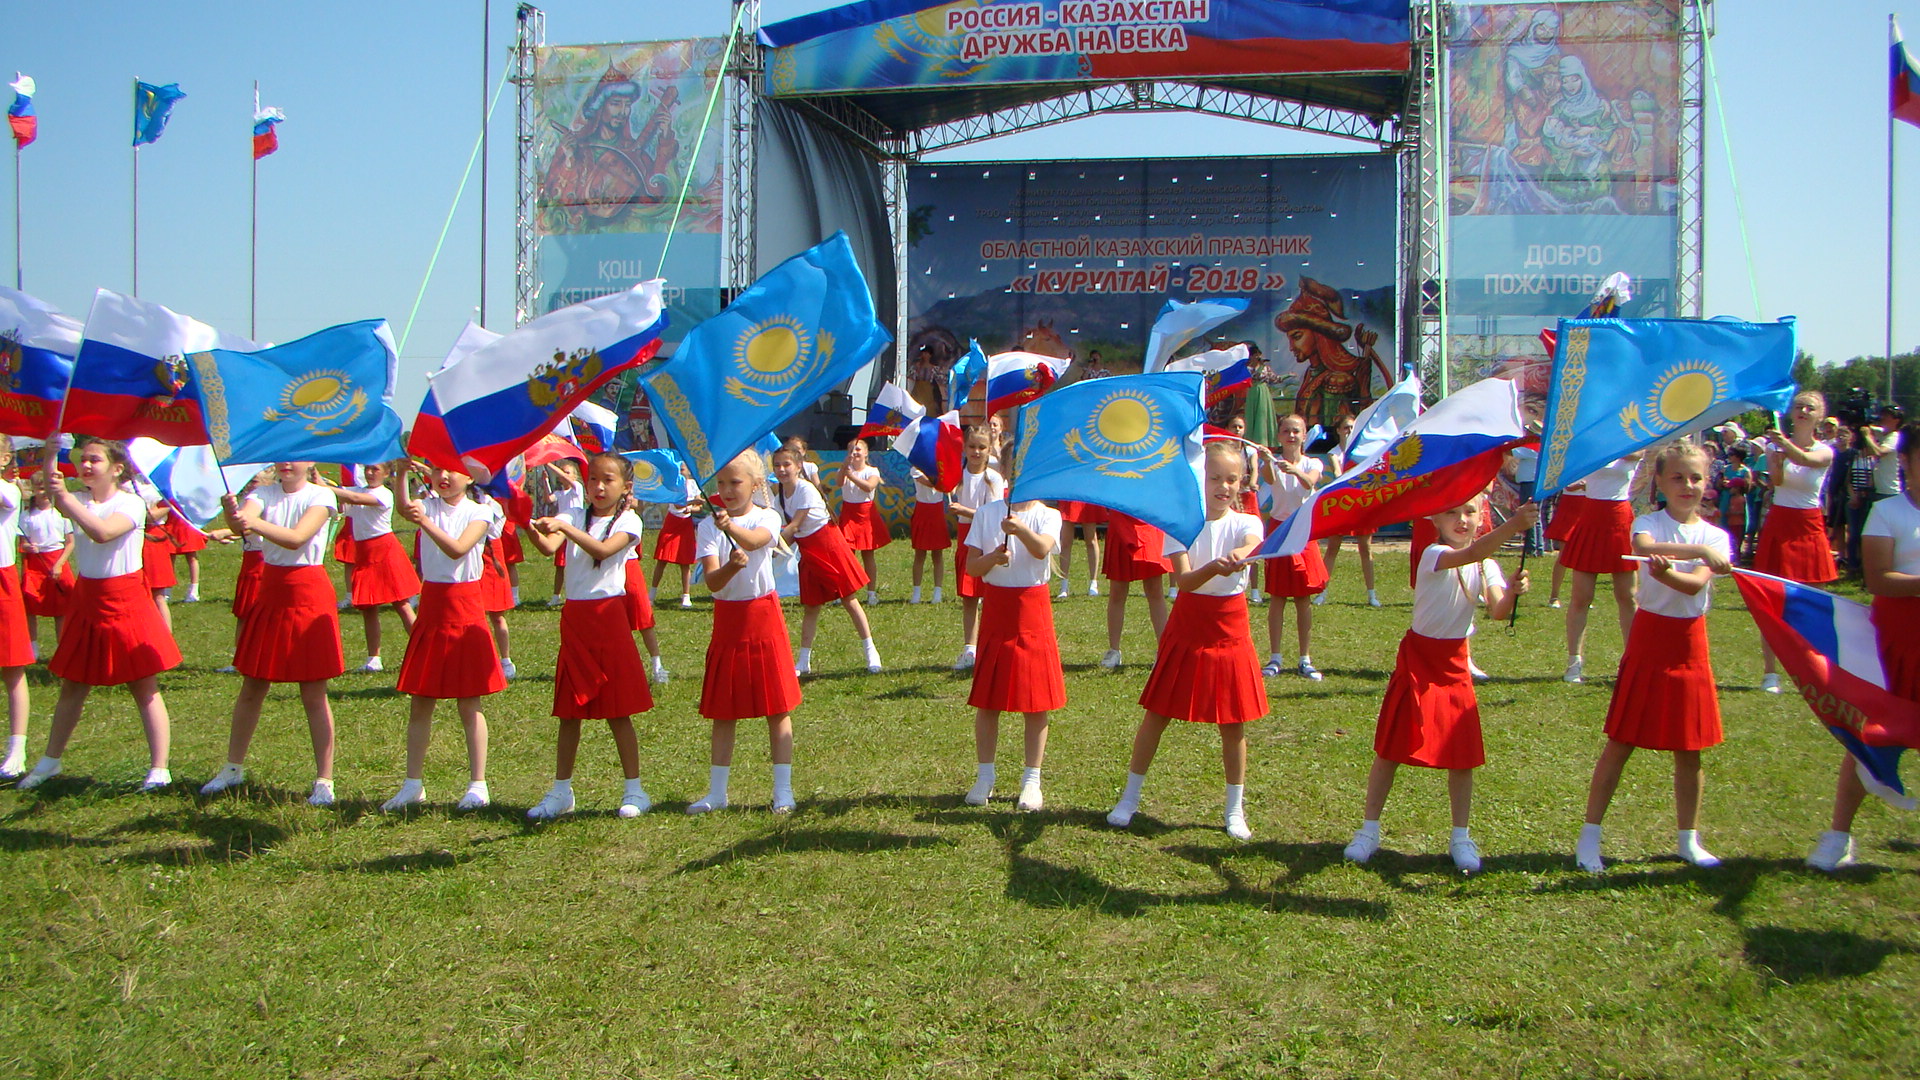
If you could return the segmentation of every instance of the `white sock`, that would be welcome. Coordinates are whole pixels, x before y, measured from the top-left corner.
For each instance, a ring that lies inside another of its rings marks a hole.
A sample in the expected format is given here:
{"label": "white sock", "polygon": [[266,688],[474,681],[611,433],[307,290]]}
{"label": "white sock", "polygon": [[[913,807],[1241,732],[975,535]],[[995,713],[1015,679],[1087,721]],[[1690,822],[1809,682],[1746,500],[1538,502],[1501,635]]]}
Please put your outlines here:
{"label": "white sock", "polygon": [[1302,653],[1299,657],[1299,663],[1311,665],[1311,659],[1310,655],[1306,653]]}
{"label": "white sock", "polygon": [[1225,784],[1225,813],[1229,815],[1243,812],[1244,784]]}
{"label": "white sock", "polygon": [[424,783],[422,779],[406,778],[401,787],[394,797],[396,801],[407,801],[417,799],[424,793]]}
{"label": "white sock", "polygon": [[859,639],[863,649],[868,655],[877,654],[877,648],[874,641],[871,637]]}
{"label": "white sock", "polygon": [[644,797],[645,793],[641,779],[637,778],[626,779],[623,795],[627,798]]}
{"label": "white sock", "polygon": [[710,766],[710,776],[708,797],[709,801],[725,801],[729,780],[730,766]]}
{"label": "white sock", "polygon": [[791,798],[791,764],[774,764],[772,767],[773,789],[777,801],[782,795]]}
{"label": "white sock", "polygon": [[1284,663],[1284,654],[1280,652],[1273,652],[1270,656],[1270,662],[1276,664],[1280,664]]}
{"label": "white sock", "polygon": [[62,759],[54,757],[42,756],[32,768],[31,772],[46,775],[56,775],[61,769]]}
{"label": "white sock", "polygon": [[1373,837],[1378,837],[1380,833],[1380,823],[1377,818],[1364,820],[1359,833],[1365,835]]}
{"label": "white sock", "polygon": [[1598,824],[1583,824],[1579,837],[1579,842],[1583,844],[1590,844],[1598,845],[1601,839],[1602,826]]}
{"label": "white sock", "polygon": [[1022,772],[1022,778],[1021,783],[1023,787],[1031,785],[1038,785],[1041,778],[1041,769],[1038,767],[1025,767]]}
{"label": "white sock", "polygon": [[977,764],[976,780],[978,785],[990,789],[996,781],[997,777],[996,765],[991,762]]}
{"label": "white sock", "polygon": [[566,779],[556,779],[553,784],[552,792],[572,794],[572,782],[570,777]]}
{"label": "white sock", "polygon": [[1146,775],[1129,771],[1120,801],[1126,804],[1137,805],[1141,798],[1144,783],[1146,779]]}
{"label": "white sock", "polygon": [[510,589],[512,602],[515,606],[519,606],[521,602],[520,591],[517,587]]}
{"label": "white sock", "polygon": [[1456,843],[1470,839],[1468,827],[1453,827],[1451,831],[1450,843]]}
{"label": "white sock", "polygon": [[10,736],[8,741],[7,756],[11,757],[22,755],[26,744],[26,740],[25,736]]}
{"label": "white sock", "polygon": [[490,801],[490,794],[487,782],[483,780],[470,782],[467,792],[470,795],[475,795],[482,799],[486,799]]}
{"label": "white sock", "polygon": [[808,647],[800,647],[796,653],[796,666],[805,667],[810,666],[810,661],[812,649]]}
{"label": "white sock", "polygon": [[313,784],[317,788],[323,788],[330,792],[334,790],[334,784],[332,778],[318,777]]}

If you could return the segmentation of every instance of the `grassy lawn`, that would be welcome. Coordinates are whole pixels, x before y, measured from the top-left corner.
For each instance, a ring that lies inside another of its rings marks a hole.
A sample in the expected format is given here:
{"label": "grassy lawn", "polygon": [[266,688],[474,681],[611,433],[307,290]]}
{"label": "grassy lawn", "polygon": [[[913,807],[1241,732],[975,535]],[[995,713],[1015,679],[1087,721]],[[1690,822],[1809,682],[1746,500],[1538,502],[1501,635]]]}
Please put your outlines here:
{"label": "grassy lawn", "polygon": [[[1726,863],[1703,872],[1674,859],[1669,759],[1644,753],[1630,765],[1607,826],[1614,872],[1596,879],[1573,869],[1571,854],[1620,644],[1610,613],[1593,619],[1586,686],[1562,684],[1561,615],[1529,596],[1515,631],[1483,625],[1474,657],[1498,678],[1480,690],[1488,747],[1473,823],[1487,866],[1466,880],[1449,863],[1444,777],[1405,769],[1384,818],[1385,850],[1363,869],[1339,857],[1358,815],[1377,704],[1409,613],[1404,553],[1381,558],[1382,611],[1366,608],[1351,552],[1344,554],[1312,651],[1327,680],[1270,679],[1274,716],[1253,726],[1248,808],[1255,842],[1237,845],[1221,831],[1218,740],[1209,729],[1171,729],[1131,831],[1103,823],[1124,775],[1151,638],[1136,597],[1121,673],[1100,672],[1105,602],[1079,596],[1055,605],[1071,703],[1054,720],[1042,814],[1017,815],[1019,721],[1004,724],[999,798],[986,810],[960,803],[973,775],[968,681],[946,670],[958,646],[958,605],[907,606],[905,544],[883,552],[884,601],[872,614],[888,671],[868,677],[845,617],[829,612],[796,725],[795,815],[770,816],[764,732],[743,722],[729,811],[691,819],[680,811],[706,787],[707,727],[694,708],[710,620],[705,603],[659,613],[672,682],[638,726],[652,814],[617,820],[620,777],[606,730],[589,727],[576,780],[580,812],[549,827],[524,824],[552,774],[551,671],[558,617],[541,607],[512,617],[520,680],[490,702],[493,808],[456,815],[466,764],[457,719],[444,707],[427,769],[429,810],[390,817],[377,812],[402,777],[405,704],[386,673],[337,680],[339,808],[311,809],[306,728],[291,687],[271,697],[241,793],[207,801],[192,793],[221,765],[235,679],[225,675],[234,550],[208,551],[206,603],[173,609],[188,665],[162,679],[174,720],[174,791],[134,795],[147,751],[126,693],[98,693],[56,779],[34,794],[0,789],[1,1069],[25,1076],[577,1077],[1880,1076],[1920,1072],[1920,852],[1913,822],[1870,800],[1856,829],[1862,866],[1829,878],[1799,864],[1826,821],[1838,749],[1794,697],[1758,694],[1758,635],[1727,584],[1710,619],[1729,741],[1709,754],[1703,839]],[[52,688],[37,667],[31,753],[42,747]],[[388,666],[396,670],[404,638],[390,616]],[[359,658],[359,622],[348,621],[349,665]],[[524,593],[544,597],[542,566]]]}

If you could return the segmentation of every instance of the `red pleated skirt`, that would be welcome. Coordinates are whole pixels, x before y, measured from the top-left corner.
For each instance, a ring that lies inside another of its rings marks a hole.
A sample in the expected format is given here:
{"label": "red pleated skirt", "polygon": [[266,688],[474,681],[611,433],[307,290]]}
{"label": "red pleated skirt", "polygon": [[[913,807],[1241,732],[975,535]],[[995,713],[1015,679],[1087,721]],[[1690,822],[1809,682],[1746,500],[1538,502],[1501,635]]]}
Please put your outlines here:
{"label": "red pleated skirt", "polygon": [[61,566],[58,575],[52,571],[62,554],[60,550],[49,552],[31,552],[23,550],[20,557],[23,601],[26,614],[38,616],[63,616],[69,612],[74,581],[74,575],[70,564]]}
{"label": "red pleated skirt", "polygon": [[343,673],[344,665],[337,610],[337,597],[331,578],[323,566],[282,567],[268,564],[263,568],[253,616],[240,624],[232,665],[243,675],[268,681],[301,683],[331,679]]}
{"label": "red pleated skirt", "polygon": [[1880,658],[1889,690],[1896,695],[1911,700],[1920,701],[1920,631],[1920,597],[1873,597],[1870,616],[1876,628]]}
{"label": "red pleated skirt", "polygon": [[1564,543],[1569,540],[1589,500],[1583,495],[1562,493],[1557,499],[1554,511],[1544,531],[1545,539]]}
{"label": "red pleated skirt", "polygon": [[[1280,598],[1311,596],[1324,591],[1329,581],[1329,574],[1318,541],[1310,541],[1302,552],[1292,556],[1265,559],[1265,592],[1270,596]],[[1276,521],[1270,521],[1267,530],[1269,534],[1280,524]]]}
{"label": "red pleated skirt", "polygon": [[264,562],[263,552],[245,549],[242,555],[241,563],[236,579],[234,595],[231,606],[232,614],[237,618],[245,618],[257,594]]}
{"label": "red pleated skirt", "polygon": [[1468,665],[1468,643],[1466,638],[1431,638],[1409,630],[1403,637],[1377,719],[1374,747],[1380,757],[1400,764],[1447,769],[1477,768],[1486,761],[1476,696]]}
{"label": "red pleated skirt", "polygon": [[181,664],[180,650],[162,620],[143,574],[136,572],[112,578],[79,578],[75,587],[74,602],[48,669],[56,677],[94,686],[121,685],[169,670]]}
{"label": "red pleated skirt", "polygon": [[482,560],[482,575],[479,584],[481,588],[481,603],[484,611],[489,614],[511,611],[514,607],[511,584],[507,574],[506,550],[503,539],[494,539],[485,542],[485,553]]}
{"label": "red pleated skirt", "polygon": [[1609,738],[1644,750],[1703,750],[1724,740],[1704,616],[1689,619],[1658,615],[1642,609],[1634,614],[1604,728]]}
{"label": "red pleated skirt", "polygon": [[353,521],[348,518],[343,520],[332,547],[332,557],[337,561],[351,567],[358,562],[357,546],[353,533]]}
{"label": "red pleated skirt", "polygon": [[181,554],[196,553],[206,548],[208,543],[205,534],[186,521],[179,513],[173,513],[167,518],[166,526],[174,551]]}
{"label": "red pleated skirt", "polygon": [[408,600],[421,592],[421,581],[405,551],[395,535],[389,533],[355,544],[355,560],[350,573],[350,596],[355,607],[376,607]]}
{"label": "red pleated skirt", "polygon": [[1762,524],[1754,560],[1754,570],[1806,584],[1822,584],[1837,580],[1840,575],[1830,546],[1823,514],[1818,508],[1784,508],[1777,505],[1768,510]]}
{"label": "red pleated skirt", "polygon": [[1164,535],[1159,529],[1114,510],[1108,518],[1107,541],[1103,554],[1102,574],[1111,581],[1137,581],[1150,579],[1171,572],[1172,564],[1163,553]]}
{"label": "red pleated skirt", "polygon": [[480,582],[460,583],[423,582],[420,606],[395,687],[401,693],[439,699],[478,697],[503,691],[506,685],[487,618]]}
{"label": "red pleated skirt", "polygon": [[804,606],[816,606],[837,602],[855,593],[869,582],[868,576],[836,525],[828,523],[807,536],[796,538],[800,559],[798,575],[800,600]]}
{"label": "red pleated skirt", "polygon": [[691,565],[695,563],[696,529],[692,518],[666,514],[656,538],[654,556],[656,562],[677,565]]}
{"label": "red pleated skirt", "polygon": [[1259,515],[1258,497],[1256,491],[1250,489],[1242,491],[1240,495],[1239,508],[1240,512],[1246,513],[1258,517]]}
{"label": "red pleated skirt", "polygon": [[142,560],[143,564],[142,573],[149,589],[170,588],[178,582],[172,563],[173,550],[170,539],[163,526],[158,529],[148,529],[143,540]]}
{"label": "red pleated skirt", "polygon": [[1417,584],[1417,573],[1421,555],[1425,549],[1433,544],[1438,538],[1437,528],[1429,517],[1415,518],[1411,524],[1412,528],[1408,579],[1409,589]]}
{"label": "red pleated skirt", "polygon": [[27,632],[25,607],[17,563],[14,567],[0,568],[0,668],[24,667],[34,662],[31,639]]}
{"label": "red pleated skirt", "polygon": [[[503,565],[508,566],[522,564],[525,560],[524,544],[519,534],[519,529],[515,521],[509,520],[503,524],[502,535],[500,539]],[[563,560],[565,548],[563,547],[560,552]]]}
{"label": "red pleated skirt", "polygon": [[912,549],[918,551],[943,551],[952,545],[952,539],[948,529],[946,503],[923,503],[916,500],[910,522],[910,537]]}
{"label": "red pleated skirt", "polygon": [[1004,587],[981,582],[983,592],[973,682],[967,703],[977,708],[1019,712],[1042,712],[1064,707],[1067,699],[1048,586]]}
{"label": "red pleated skirt", "polygon": [[629,716],[652,709],[653,701],[644,667],[629,626],[630,616],[622,596],[591,600],[566,600],[560,612],[560,648],[555,662],[553,716],[564,719],[611,719]]}
{"label": "red pleated skirt", "polygon": [[627,614],[629,633],[654,628],[655,617],[642,560],[634,557],[625,561],[625,582],[626,590],[623,600],[623,607]]}
{"label": "red pleated skirt", "polygon": [[1588,499],[1572,532],[1560,554],[1560,564],[1571,570],[1597,574],[1632,573],[1637,567],[1623,557],[1632,554],[1631,528],[1634,517],[1632,503],[1625,501]]}
{"label": "red pleated skirt", "polygon": [[858,551],[878,550],[890,544],[892,539],[879,510],[877,501],[870,500],[863,503],[843,502],[839,522],[844,538],[852,549]]}
{"label": "red pleated skirt", "polygon": [[699,710],[702,716],[715,720],[734,720],[778,715],[792,711],[802,700],[786,626],[776,594],[770,593],[749,601],[715,600],[713,633],[707,650]]}
{"label": "red pleated skirt", "polygon": [[1064,521],[1080,524],[1094,525],[1106,523],[1110,520],[1110,512],[1105,507],[1090,503],[1063,500],[1057,504]]}
{"label": "red pleated skirt", "polygon": [[963,597],[979,597],[983,595],[984,585],[980,579],[968,573],[966,567],[972,553],[966,543],[971,527],[971,521],[959,521],[957,529],[954,564],[956,583],[956,595]]}
{"label": "red pleated skirt", "polygon": [[1219,596],[1183,591],[1176,597],[1165,631],[1161,634],[1155,662],[1138,702],[1146,709],[1159,715],[1198,723],[1235,724],[1260,719],[1271,711],[1258,656],[1252,637],[1245,594]]}

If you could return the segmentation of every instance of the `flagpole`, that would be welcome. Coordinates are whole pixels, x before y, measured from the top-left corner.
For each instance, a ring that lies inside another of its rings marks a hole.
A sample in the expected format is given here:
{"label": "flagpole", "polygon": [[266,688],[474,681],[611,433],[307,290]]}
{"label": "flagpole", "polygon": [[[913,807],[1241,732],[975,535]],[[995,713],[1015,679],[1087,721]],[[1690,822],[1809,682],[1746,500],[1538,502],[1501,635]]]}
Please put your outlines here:
{"label": "flagpole", "polygon": [[[249,148],[251,163],[250,272],[249,277],[250,311],[249,338],[257,342],[257,241],[258,219],[258,154],[253,151],[250,141]],[[253,89],[255,123],[259,115],[258,83],[255,79]]]}
{"label": "flagpole", "polygon": [[[1895,193],[1894,116],[1890,101],[1887,116],[1887,143],[1886,244],[1884,353],[1887,373],[1886,403],[1894,402],[1894,364],[1893,341],[1894,303],[1894,227]],[[1898,39],[1896,17],[1889,13],[1889,52]]]}
{"label": "flagpole", "polygon": [[20,188],[21,176],[21,144],[15,139],[15,215],[16,290],[24,290],[23,280],[21,232],[21,192]]}
{"label": "flagpole", "polygon": [[138,252],[139,222],[139,131],[137,105],[139,98],[140,81],[136,75],[134,79],[134,97],[136,104],[135,127],[135,137],[133,147],[132,200],[132,296],[137,298],[139,293],[139,256]]}
{"label": "flagpole", "polygon": [[488,140],[490,101],[490,0],[483,0],[483,27],[480,166],[479,319],[479,323],[483,328],[486,323],[487,279]]}

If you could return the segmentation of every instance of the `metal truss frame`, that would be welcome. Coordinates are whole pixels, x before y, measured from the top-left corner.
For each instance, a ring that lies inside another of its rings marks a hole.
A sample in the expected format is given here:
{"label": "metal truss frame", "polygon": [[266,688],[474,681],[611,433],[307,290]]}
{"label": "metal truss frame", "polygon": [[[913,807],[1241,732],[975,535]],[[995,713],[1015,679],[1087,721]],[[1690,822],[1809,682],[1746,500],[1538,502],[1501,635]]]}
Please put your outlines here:
{"label": "metal truss frame", "polygon": [[513,57],[513,75],[516,107],[514,236],[515,240],[515,327],[538,316],[536,309],[541,286],[538,274],[538,242],[535,230],[537,183],[534,173],[534,93],[538,60],[537,49],[544,45],[544,12],[528,3],[519,4],[517,10],[517,31]]}
{"label": "metal truss frame", "polygon": [[1702,317],[1704,281],[1705,115],[1705,39],[1712,34],[1712,0],[1683,0],[1679,44],[1680,85],[1679,96],[1680,108],[1678,178],[1678,264],[1676,274],[1675,315],[1686,318]]}
{"label": "metal truss frame", "polygon": [[764,68],[760,41],[760,0],[734,0],[738,22],[733,61],[722,77],[726,80],[725,212],[723,222],[725,262],[722,282],[730,294],[750,285],[757,278],[755,158],[760,77]]}
{"label": "metal truss frame", "polygon": [[1421,0],[1412,10],[1412,72],[1400,146],[1403,226],[1400,300],[1402,312],[1402,368],[1416,364],[1428,399],[1434,399],[1450,391],[1447,331],[1448,260],[1446,226],[1448,102],[1445,37],[1447,10],[1440,0]]}

